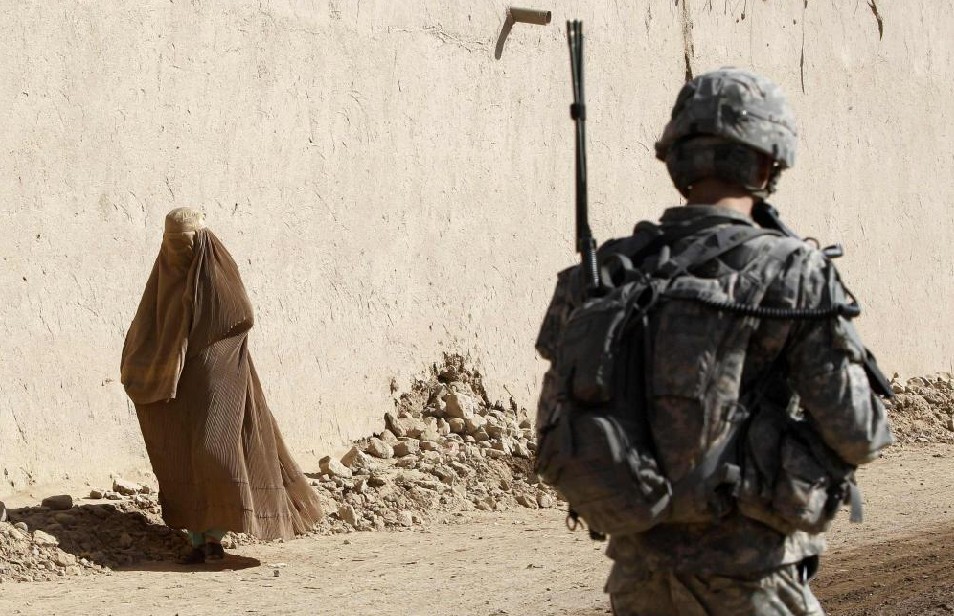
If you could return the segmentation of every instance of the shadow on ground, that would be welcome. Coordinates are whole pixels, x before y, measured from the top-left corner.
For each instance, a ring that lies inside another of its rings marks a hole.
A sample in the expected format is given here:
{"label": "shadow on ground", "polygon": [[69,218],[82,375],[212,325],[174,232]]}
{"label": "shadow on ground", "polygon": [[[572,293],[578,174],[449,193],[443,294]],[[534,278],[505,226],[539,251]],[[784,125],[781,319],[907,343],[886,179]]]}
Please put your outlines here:
{"label": "shadow on ground", "polygon": [[954,568],[951,555],[954,551],[954,530],[947,525],[923,530],[914,535],[893,538],[881,542],[838,551],[823,557],[819,576],[811,585],[827,611],[833,616],[890,616],[911,615],[926,616],[954,614]]}
{"label": "shadow on ground", "polygon": [[227,571],[237,571],[261,566],[261,561],[255,558],[231,554],[227,554],[224,559],[217,561],[211,561],[198,565],[182,565],[174,561],[154,561],[137,563],[127,566],[117,567],[119,571],[173,572],[194,573],[213,573]]}
{"label": "shadow on ground", "polygon": [[79,558],[84,558],[93,563],[112,568],[120,568],[147,561],[174,561],[189,549],[185,534],[150,520],[146,513],[125,502],[87,504],[60,511],[52,510],[42,507],[33,507],[9,510],[10,522],[24,522],[31,531],[40,530],[56,538],[60,549]]}

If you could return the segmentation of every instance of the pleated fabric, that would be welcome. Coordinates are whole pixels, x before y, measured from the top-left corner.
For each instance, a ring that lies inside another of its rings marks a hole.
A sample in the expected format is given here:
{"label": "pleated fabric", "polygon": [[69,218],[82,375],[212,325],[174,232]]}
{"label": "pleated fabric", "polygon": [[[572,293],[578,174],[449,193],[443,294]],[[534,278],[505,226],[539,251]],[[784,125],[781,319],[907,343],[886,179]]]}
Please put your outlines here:
{"label": "pleated fabric", "polygon": [[[185,282],[180,285],[161,280],[173,270],[166,266],[172,260],[161,254],[166,248],[168,233],[128,336],[122,363],[123,382],[136,407],[149,458],[159,482],[163,519],[172,527],[199,530],[214,528],[247,533],[263,539],[287,538],[309,530],[323,515],[320,502],[285,446],[277,424],[269,410],[247,346],[248,332],[254,323],[253,312],[233,258],[211,231],[203,228],[194,232],[189,260],[180,257],[178,274]],[[181,289],[181,310],[159,310],[149,307],[175,304],[157,295],[159,289]],[[162,321],[167,316],[183,315],[188,326]],[[163,369],[154,369],[147,360],[150,352]],[[178,332],[187,332],[186,340],[167,340]],[[174,392],[170,398],[151,399],[168,391]],[[182,362],[176,357],[184,349]]]}

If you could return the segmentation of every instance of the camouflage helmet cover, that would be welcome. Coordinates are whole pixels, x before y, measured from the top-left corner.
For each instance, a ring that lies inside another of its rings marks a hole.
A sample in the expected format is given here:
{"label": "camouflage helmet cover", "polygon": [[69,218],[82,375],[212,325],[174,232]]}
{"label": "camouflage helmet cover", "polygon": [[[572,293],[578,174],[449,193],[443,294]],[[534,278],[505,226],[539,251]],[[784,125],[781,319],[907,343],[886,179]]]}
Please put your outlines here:
{"label": "camouflage helmet cover", "polygon": [[791,167],[795,161],[797,135],[793,113],[780,88],[770,80],[743,69],[729,67],[703,74],[687,82],[680,91],[672,111],[671,119],[659,141],[655,145],[657,158],[665,161],[671,147],[677,142],[692,137],[711,136],[746,145],[769,156],[783,168]]}

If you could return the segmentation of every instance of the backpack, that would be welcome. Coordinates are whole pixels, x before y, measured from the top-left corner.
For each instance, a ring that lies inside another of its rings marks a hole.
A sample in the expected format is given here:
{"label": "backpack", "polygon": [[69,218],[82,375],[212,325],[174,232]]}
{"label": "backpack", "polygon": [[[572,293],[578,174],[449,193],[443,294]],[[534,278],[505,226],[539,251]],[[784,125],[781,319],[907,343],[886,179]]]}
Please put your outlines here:
{"label": "backpack", "polygon": [[[830,494],[828,488],[850,482],[850,467],[835,478],[821,482],[824,494],[800,492],[809,502],[790,502],[793,512],[774,511],[773,492],[780,477],[778,461],[753,460],[745,446],[761,432],[774,431],[776,443],[786,442],[791,420],[784,412],[766,414],[756,433],[747,430],[764,389],[756,385],[741,392],[742,369],[749,341],[758,324],[762,297],[788,256],[803,244],[787,237],[776,241],[765,256],[746,264],[736,275],[703,279],[692,270],[762,235],[782,235],[770,230],[729,223],[703,234],[672,259],[660,228],[644,223],[640,231],[655,236],[636,256],[617,252],[603,259],[604,294],[588,299],[571,312],[564,327],[553,366],[557,381],[556,403],[545,423],[538,426],[537,471],[543,481],[557,488],[570,504],[569,525],[584,519],[593,535],[642,533],[661,523],[709,523],[737,508],[742,488],[748,487],[746,514],[787,533],[801,524],[799,516],[810,519],[810,527],[825,526],[834,515],[830,502],[849,497],[844,493]],[[775,476],[752,475],[760,468],[770,466]],[[830,476],[831,464],[815,464]],[[777,451],[767,451],[768,458],[778,458]]]}

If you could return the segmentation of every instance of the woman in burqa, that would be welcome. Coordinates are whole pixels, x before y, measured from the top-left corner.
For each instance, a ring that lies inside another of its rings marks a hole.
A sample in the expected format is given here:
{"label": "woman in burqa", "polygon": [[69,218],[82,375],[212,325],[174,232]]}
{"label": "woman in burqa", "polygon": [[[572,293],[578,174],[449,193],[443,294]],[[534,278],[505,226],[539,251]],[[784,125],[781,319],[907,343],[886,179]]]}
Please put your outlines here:
{"label": "woman in burqa", "polygon": [[322,517],[320,502],[290,455],[267,404],[247,346],[247,335],[253,324],[253,311],[234,260],[216,236],[204,226],[202,213],[190,208],[178,208],[167,214],[162,244],[136,315],[128,331],[122,356],[121,377],[127,394],[135,404],[150,461],[159,483],[159,498],[165,522],[171,527],[188,529],[193,549],[186,563],[199,563],[225,556],[220,541],[226,531],[244,532],[263,539],[287,538],[307,531]]}

